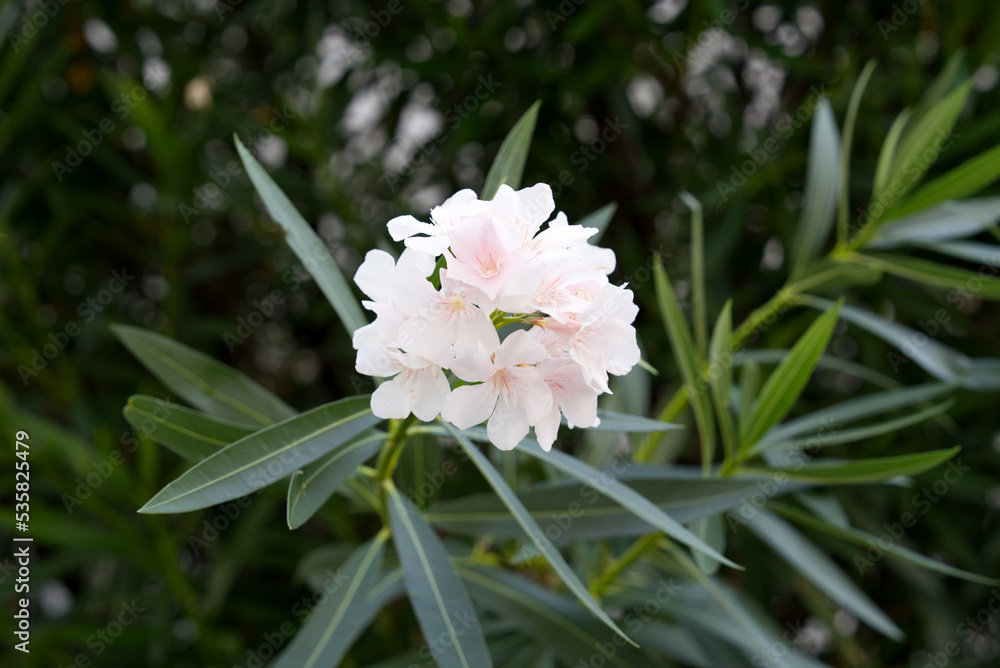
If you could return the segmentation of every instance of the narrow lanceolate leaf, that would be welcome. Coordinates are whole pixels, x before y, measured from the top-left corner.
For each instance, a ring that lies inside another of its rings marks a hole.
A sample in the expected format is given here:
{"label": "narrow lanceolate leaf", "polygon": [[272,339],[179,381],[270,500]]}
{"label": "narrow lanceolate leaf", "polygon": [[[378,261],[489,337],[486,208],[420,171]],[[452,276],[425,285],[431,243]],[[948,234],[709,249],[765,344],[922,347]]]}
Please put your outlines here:
{"label": "narrow lanceolate leaf", "polygon": [[[724,552],[726,543],[726,531],[722,514],[701,518],[691,525],[692,531],[719,552]],[[703,573],[710,575],[716,573],[720,565],[718,561],[699,552],[695,552],[692,556],[695,562]]]}
{"label": "narrow lanceolate leaf", "polygon": [[756,475],[769,474],[784,474],[788,479],[816,484],[857,484],[879,482],[899,476],[913,476],[934,468],[950,459],[960,451],[959,446],[953,448],[922,453],[830,463],[821,463],[762,469],[744,466],[743,471]]}
{"label": "narrow lanceolate leaf", "polygon": [[[886,272],[909,280],[959,291],[973,292],[969,286],[979,286],[975,293],[984,299],[993,301],[1000,300],[1000,283],[983,280],[983,276],[978,272],[954,267],[916,257],[879,253],[851,254],[852,261],[876,267]],[[993,278],[993,273],[986,273],[986,277]]]}
{"label": "narrow lanceolate leaf", "polygon": [[287,522],[290,529],[297,528],[306,522],[348,478],[356,472],[357,467],[376,453],[386,436],[385,432],[377,430],[367,430],[334,450],[331,454],[310,464],[295,472],[290,478],[287,499]]}
{"label": "narrow lanceolate leaf", "polygon": [[947,145],[953,127],[964,105],[973,83],[970,81],[958,87],[908,127],[900,142],[899,148],[893,161],[890,175],[884,193],[893,193],[893,204],[901,204],[899,197],[909,192],[918,183],[939,154]]}
{"label": "narrow lanceolate leaf", "polygon": [[[601,657],[603,665],[624,668],[653,665],[648,657],[623,639],[610,633],[602,624],[575,605],[573,601],[503,569],[458,564],[457,571],[478,603],[509,621],[556,652],[567,665],[591,665],[593,657]],[[659,595],[667,599],[672,592],[664,591]],[[658,592],[650,592],[651,598]]]}
{"label": "narrow lanceolate leaf", "polygon": [[888,248],[923,242],[930,243],[965,238],[979,233],[995,225],[1000,217],[1000,197],[983,197],[957,201],[949,200],[903,217],[896,218],[882,225],[864,245],[865,249]]}
{"label": "narrow lanceolate leaf", "polygon": [[611,202],[585,216],[575,222],[582,227],[596,228],[599,231],[588,241],[592,244],[597,244],[607,229],[616,211],[618,205],[614,202]]}
{"label": "narrow lanceolate leaf", "polygon": [[165,487],[139,510],[145,513],[166,513],[193,510],[240,497],[263,487],[314,461],[380,421],[370,410],[370,396],[365,395],[345,399],[318,407],[256,432],[232,444],[203,460]]}
{"label": "narrow lanceolate leaf", "polygon": [[923,186],[918,190],[901,206],[893,214],[898,217],[911,214],[948,200],[958,200],[973,196],[1000,178],[1000,144],[991,149],[982,153]]}
{"label": "narrow lanceolate leaf", "polygon": [[513,517],[566,586],[581,603],[606,625],[630,643],[635,644],[607,614],[562,556],[559,551],[534,520],[525,506],[499,473],[477,447],[456,429],[446,423],[448,429],[484,476]]}
{"label": "narrow lanceolate leaf", "polygon": [[600,419],[600,424],[595,427],[587,427],[587,431],[596,431],[626,433],[651,433],[680,429],[684,426],[636,415],[631,415],[610,410],[598,409],[597,414]]}
{"label": "narrow lanceolate leaf", "polygon": [[395,546],[402,566],[407,589],[413,609],[432,653],[441,668],[487,668],[492,666],[490,655],[473,605],[453,566],[447,551],[436,534],[417,509],[388,481],[387,486],[389,514]]}
{"label": "narrow lanceolate leaf", "polygon": [[126,348],[156,377],[168,388],[194,406],[214,416],[251,425],[268,425],[295,415],[295,411],[273,394],[240,372],[168,337],[139,328],[113,324],[112,329]]}
{"label": "narrow lanceolate leaf", "polygon": [[486,178],[480,200],[491,200],[495,196],[501,185],[508,185],[515,190],[519,188],[539,110],[542,101],[536,101],[524,114],[514,126],[502,143]]}
{"label": "narrow lanceolate leaf", "polygon": [[724,444],[727,457],[731,455],[738,446],[738,436],[737,429],[730,406],[730,401],[733,378],[733,369],[734,357],[731,351],[732,334],[731,299],[725,305],[716,322],[711,340],[707,369],[707,373],[712,391],[712,397]]}
{"label": "narrow lanceolate leaf", "polygon": [[[557,545],[564,546],[573,542],[640,536],[654,532],[655,528],[618,503],[574,479],[564,479],[518,490],[518,497],[528,510],[532,518]],[[795,482],[776,485],[773,477],[730,476],[725,478],[704,478],[699,470],[676,471],[676,467],[667,468],[642,466],[624,471],[619,475],[622,481],[680,523],[689,523],[705,517],[739,508],[763,488],[771,489],[778,496],[801,491],[810,486]],[[493,493],[481,493],[433,504],[424,514],[427,520],[451,533],[472,536],[490,535],[500,538],[521,539],[524,531]],[[537,549],[529,545],[523,552],[530,557],[537,556]]]}
{"label": "narrow lanceolate leaf", "polygon": [[788,357],[774,370],[762,388],[756,405],[741,436],[741,448],[747,449],[754,444],[770,429],[784,418],[800,396],[829,342],[838,319],[840,307],[839,303],[814,322],[791,350]]}
{"label": "narrow lanceolate leaf", "polygon": [[272,664],[270,668],[336,668],[362,629],[361,623],[366,621],[370,593],[381,572],[384,547],[388,537],[388,531],[382,531],[372,540],[356,549],[338,571],[324,599],[314,607],[305,623],[295,635],[291,643]]}
{"label": "narrow lanceolate leaf", "polygon": [[855,397],[798,417],[770,430],[753,449],[754,453],[778,444],[809,435],[820,434],[826,437],[836,437],[846,424],[909,407],[935,399],[947,393],[954,392],[956,385],[941,383],[929,383],[924,385],[902,388],[897,388],[883,392]]}
{"label": "narrow lanceolate leaf", "polygon": [[849,208],[850,188],[849,183],[851,148],[855,125],[862,97],[875,68],[875,60],[869,60],[859,77],[852,92],[845,118],[844,129],[840,148],[839,169],[839,201],[837,221],[838,236],[838,245],[845,243],[849,235]]}
{"label": "narrow lanceolate leaf", "polygon": [[284,230],[287,243],[316,281],[321,290],[333,307],[349,334],[367,323],[358,301],[323,241],[301,215],[269,175],[245,147],[235,134],[234,141],[238,153],[257,192],[271,217]]}
{"label": "narrow lanceolate leaf", "polygon": [[549,464],[617,502],[635,515],[679,542],[695,550],[701,551],[734,569],[741,567],[726,558],[659,508],[652,502],[606,472],[594,468],[574,457],[556,450],[545,452],[534,440],[526,439],[519,444],[517,451],[528,454]]}
{"label": "narrow lanceolate leaf", "polygon": [[904,637],[903,632],[841,569],[834,561],[786,522],[765,510],[761,510],[748,520],[749,526],[754,533],[803,576],[834,601],[884,635],[898,641]]}
{"label": "narrow lanceolate leaf", "polygon": [[957,241],[953,242],[913,243],[914,246],[962,260],[978,264],[984,269],[992,267],[1000,267],[1000,245],[986,243]]}
{"label": "narrow lanceolate leaf", "polygon": [[658,258],[653,268],[658,303],[674,356],[679,368],[687,390],[704,450],[703,463],[710,465],[715,446],[715,428],[711,406],[711,402],[706,383],[701,382],[700,370],[702,361],[696,351],[692,337],[664,268]]}
{"label": "narrow lanceolate leaf", "polygon": [[[884,536],[876,536],[849,526],[839,526],[831,524],[789,505],[772,502],[768,505],[770,509],[799,524],[842,540],[853,543],[866,549],[875,548],[879,554],[883,553],[919,567],[948,576],[987,586],[1000,586],[1000,579],[988,577],[969,572],[930,558],[900,545],[895,534],[898,531],[904,531],[907,527],[897,522],[895,527],[890,525],[886,530],[893,532],[891,540],[883,540]],[[859,555],[860,562],[855,560],[857,567],[868,566],[873,562],[865,555]]]}
{"label": "narrow lanceolate leaf", "polygon": [[796,280],[810,259],[814,258],[830,234],[836,211],[839,188],[838,179],[838,149],[841,141],[830,102],[824,97],[820,101],[813,118],[803,208],[798,224],[792,250],[791,280]]}
{"label": "narrow lanceolate leaf", "polygon": [[133,395],[123,410],[126,420],[140,431],[187,460],[200,461],[228,445],[254,432],[256,428],[211,417],[203,413],[150,396]]}
{"label": "narrow lanceolate leaf", "polygon": [[890,127],[882,146],[876,165],[873,193],[873,201],[878,201],[888,183],[892,166],[904,128],[909,120],[912,110],[904,109],[896,118]]}

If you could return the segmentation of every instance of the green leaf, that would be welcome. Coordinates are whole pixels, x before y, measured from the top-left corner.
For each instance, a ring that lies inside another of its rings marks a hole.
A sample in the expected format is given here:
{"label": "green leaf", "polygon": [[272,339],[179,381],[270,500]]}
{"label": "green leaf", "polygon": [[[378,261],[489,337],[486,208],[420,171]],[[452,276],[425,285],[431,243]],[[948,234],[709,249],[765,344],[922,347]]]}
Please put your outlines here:
{"label": "green leaf", "polygon": [[836,212],[839,186],[837,149],[840,144],[840,138],[831,105],[825,97],[821,97],[815,112],[811,128],[810,145],[802,214],[799,220],[792,248],[792,263],[790,278],[794,280],[801,275],[809,260],[815,257],[830,234]]}
{"label": "green leaf", "polygon": [[931,383],[925,385],[895,389],[875,394],[868,394],[843,401],[796,418],[769,431],[756,445],[751,451],[755,453],[789,441],[798,437],[822,433],[826,437],[834,437],[839,434],[843,424],[879,415],[934,399],[955,390],[955,385],[941,383]]}
{"label": "green leaf", "polygon": [[[566,663],[574,665],[589,665],[594,656],[607,657],[605,665],[627,668],[651,665],[649,658],[639,650],[629,645],[619,636],[608,637],[604,626],[587,614],[570,600],[503,569],[469,565],[460,562],[456,569],[468,587],[469,591],[480,605],[498,614],[555,651]],[[603,651],[609,644],[614,651]]]}
{"label": "green leaf", "polygon": [[1000,216],[1000,197],[985,197],[959,201],[947,201],[925,210],[903,217],[894,219],[879,227],[874,236],[863,245],[868,249],[890,248],[921,242],[936,242],[962,238],[977,234],[995,225]]}
{"label": "green leaf", "polygon": [[709,395],[700,375],[701,361],[695,349],[688,326],[666,273],[658,257],[653,268],[658,303],[674,356],[682,375],[689,397],[702,443],[703,457],[703,466],[709,467],[713,458],[715,447],[715,428]]}
{"label": "green leaf", "polygon": [[[876,548],[879,553],[883,553],[919,567],[948,576],[987,586],[1000,586],[1000,579],[987,577],[969,572],[930,558],[900,545],[893,533],[894,540],[880,540],[881,538],[852,527],[845,527],[832,525],[786,504],[773,502],[768,505],[774,511],[795,522],[828,535],[867,548]],[[906,531],[901,524],[899,531]]]}
{"label": "green leaf", "polygon": [[[655,528],[618,503],[574,479],[561,480],[519,489],[518,496],[534,520],[554,543],[564,545],[573,542],[646,535]],[[774,477],[704,478],[700,471],[685,467],[662,467],[634,466],[615,476],[677,521],[687,523],[736,508],[761,490],[762,486],[775,488]],[[488,534],[496,537],[519,539],[524,532],[507,509],[491,492],[466,496],[434,504],[424,513],[427,519],[443,529],[460,535],[477,536]],[[809,488],[800,483],[787,482],[777,488],[777,496]],[[534,547],[524,551],[535,557]]]}
{"label": "green leaf", "polygon": [[112,329],[124,346],[158,379],[168,388],[194,406],[214,416],[252,425],[268,425],[295,415],[294,410],[270,392],[240,372],[170,338],[140,328],[113,324]]}
{"label": "green leaf", "polygon": [[762,451],[811,449],[819,447],[826,447],[846,443],[858,443],[864,440],[889,433],[896,433],[908,427],[918,424],[943,413],[955,405],[957,400],[953,399],[915,413],[891,420],[883,421],[870,425],[850,429],[834,430],[827,433],[818,433],[810,437],[765,444],[761,441],[751,450],[751,454],[757,454]]}
{"label": "green leaf", "polygon": [[691,255],[692,317],[694,333],[694,337],[699,359],[704,360],[707,354],[707,293],[705,283],[705,255],[704,226],[702,208],[700,202],[688,192],[681,192],[679,196],[682,201],[691,211]]}
{"label": "green leaf", "polygon": [[850,200],[850,180],[849,182],[851,149],[857,116],[863,94],[874,71],[876,64],[875,60],[869,60],[860,74],[851,95],[845,120],[844,131],[841,142],[839,165],[839,199],[837,229],[838,227],[838,247],[846,243],[849,234]]}
{"label": "green leaf", "polygon": [[653,433],[680,429],[684,426],[659,420],[636,415],[631,415],[603,409],[598,409],[597,415],[600,419],[600,424],[595,427],[583,428],[589,431],[628,433]]}
{"label": "green leaf", "polygon": [[1000,245],[975,242],[947,242],[940,241],[931,243],[913,243],[912,245],[962,260],[979,264],[983,267],[1000,267]]}
{"label": "green leaf", "polygon": [[412,606],[430,649],[441,668],[485,668],[493,665],[472,603],[455,570],[444,546],[418,510],[400,494],[391,481],[387,481],[388,505],[394,541],[401,563],[407,588]]}
{"label": "green leaf", "polygon": [[603,236],[609,225],[617,209],[617,203],[611,202],[585,216],[576,222],[582,227],[596,228],[598,230],[593,237],[590,238],[589,243],[596,245]]}
{"label": "green leaf", "polygon": [[788,357],[773,371],[761,390],[757,403],[752,412],[744,433],[741,434],[741,447],[744,451],[756,443],[766,432],[783,419],[794,405],[811,377],[819,359],[825,350],[838,320],[840,305],[839,301],[834,307],[816,319],[791,350]]}
{"label": "green leaf", "polygon": [[890,127],[882,146],[876,166],[872,200],[878,201],[888,182],[893,161],[895,157],[903,130],[913,111],[905,108],[896,118]]}
{"label": "green leaf", "polygon": [[900,642],[904,637],[902,630],[848,577],[834,561],[786,522],[765,510],[761,510],[748,519],[749,528],[790,565],[834,601],[884,635]]}
{"label": "green leaf", "polygon": [[165,487],[139,510],[144,513],[182,512],[206,507],[242,496],[268,485],[322,456],[382,420],[371,413],[369,396],[355,396],[318,407],[256,432],[228,446],[203,460]]}
{"label": "green leaf", "polygon": [[514,126],[502,143],[486,178],[480,200],[492,200],[498,191],[501,185],[508,185],[515,190],[519,188],[541,102],[540,100],[534,103],[523,115]]}
{"label": "green leaf", "polygon": [[287,243],[313,277],[335,311],[349,334],[368,323],[356,297],[323,241],[301,215],[269,175],[234,133],[234,142],[238,153],[256,190],[272,219],[283,229]]}
{"label": "green leaf", "polygon": [[332,590],[325,590],[326,596],[313,608],[308,618],[288,646],[271,665],[272,668],[334,668],[339,665],[353,642],[363,629],[363,623],[369,622],[369,595],[380,573],[385,543],[388,538],[388,531],[382,531],[373,539],[355,550],[337,573]]}
{"label": "green leaf", "polygon": [[340,446],[331,454],[306,466],[293,474],[290,478],[287,499],[287,523],[290,529],[297,528],[306,522],[348,478],[354,475],[358,466],[377,453],[386,436],[385,432],[374,430],[367,430]]}
{"label": "green leaf", "polygon": [[126,420],[142,432],[182,457],[194,461],[199,461],[228,445],[254,432],[256,428],[211,417],[203,413],[150,396],[132,395],[123,411]]}
{"label": "green leaf", "polygon": [[[718,514],[702,518],[692,524],[691,528],[694,533],[720,553],[725,552],[726,540],[726,533],[722,515]],[[701,571],[707,575],[711,575],[717,572],[720,565],[718,561],[699,552],[695,552],[692,556]]]}
{"label": "green leaf", "polygon": [[980,154],[923,186],[894,211],[894,217],[904,217],[948,200],[958,200],[973,196],[1000,178],[1000,144]]}
{"label": "green leaf", "polygon": [[600,471],[569,455],[557,450],[546,452],[532,439],[524,439],[516,449],[549,464],[617,502],[638,517],[691,549],[701,551],[733,568],[742,568],[722,555],[660,509],[652,502],[604,471]]}
{"label": "green leaf", "polygon": [[959,446],[953,448],[922,453],[863,459],[833,463],[825,462],[787,467],[772,467],[765,469],[746,467],[740,470],[757,475],[775,475],[782,474],[792,480],[816,484],[845,485],[879,482],[899,476],[913,476],[931,469],[950,459],[960,451]]}
{"label": "green leaf", "polygon": [[[534,520],[522,502],[489,461],[468,438],[450,424],[444,423],[448,430],[480,471],[521,528],[552,567],[554,571],[576,598],[602,622],[630,643],[635,644],[617,625],[604,610],[565,560],[559,551]],[[503,453],[508,457],[513,457],[514,453]]]}
{"label": "green leaf", "polygon": [[725,305],[716,322],[711,341],[707,371],[711,384],[713,401],[717,418],[723,438],[727,460],[730,459],[737,446],[738,435],[730,407],[730,401],[733,377],[732,330],[732,300],[728,300]]}
{"label": "green leaf", "polygon": [[[917,282],[968,292],[974,292],[979,296],[988,300],[1000,300],[1000,284],[985,280],[978,272],[954,267],[915,257],[879,253],[877,254],[853,254],[849,257],[852,261],[876,267],[888,273]],[[992,273],[987,276],[992,278]]]}
{"label": "green leaf", "polygon": [[[892,164],[891,174],[883,192],[892,194],[892,204],[888,208],[900,203],[900,198],[911,190],[920,180],[937,157],[938,153],[950,135],[958,116],[965,104],[972,85],[971,80],[954,90],[922,116],[916,119],[914,124],[908,128],[900,142],[899,149]],[[935,157],[931,160],[927,160],[925,151],[931,151]]]}

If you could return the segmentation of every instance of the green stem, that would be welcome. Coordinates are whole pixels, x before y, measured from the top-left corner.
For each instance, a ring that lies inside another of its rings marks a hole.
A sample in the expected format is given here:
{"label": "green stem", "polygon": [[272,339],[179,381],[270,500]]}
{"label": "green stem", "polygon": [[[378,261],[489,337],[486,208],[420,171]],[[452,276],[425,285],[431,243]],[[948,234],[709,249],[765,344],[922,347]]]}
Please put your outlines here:
{"label": "green stem", "polygon": [[[672,422],[687,405],[689,397],[685,385],[678,389],[658,415],[657,419],[664,422]],[[644,463],[650,461],[663,435],[662,433],[652,433],[646,437],[635,453],[634,460],[639,463]]]}
{"label": "green stem", "polygon": [[593,596],[599,600],[606,588],[664,535],[660,533],[653,533],[642,537],[634,543],[619,557],[612,562],[598,577],[590,586],[590,590]]}
{"label": "green stem", "polygon": [[387,494],[386,483],[390,482],[408,438],[408,431],[416,420],[416,416],[412,414],[401,420],[392,420],[389,435],[377,458],[374,477],[379,489],[379,511],[385,525],[388,526],[387,507]]}

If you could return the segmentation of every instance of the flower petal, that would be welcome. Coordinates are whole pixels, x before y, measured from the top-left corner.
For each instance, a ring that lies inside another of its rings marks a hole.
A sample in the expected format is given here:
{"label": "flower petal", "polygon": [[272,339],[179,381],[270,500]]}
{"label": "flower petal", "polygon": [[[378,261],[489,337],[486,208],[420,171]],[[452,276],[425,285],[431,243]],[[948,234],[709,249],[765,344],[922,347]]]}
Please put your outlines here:
{"label": "flower petal", "polygon": [[462,386],[455,389],[445,398],[440,417],[461,429],[467,429],[479,424],[488,419],[494,411],[497,401],[497,397],[488,383],[478,385]]}

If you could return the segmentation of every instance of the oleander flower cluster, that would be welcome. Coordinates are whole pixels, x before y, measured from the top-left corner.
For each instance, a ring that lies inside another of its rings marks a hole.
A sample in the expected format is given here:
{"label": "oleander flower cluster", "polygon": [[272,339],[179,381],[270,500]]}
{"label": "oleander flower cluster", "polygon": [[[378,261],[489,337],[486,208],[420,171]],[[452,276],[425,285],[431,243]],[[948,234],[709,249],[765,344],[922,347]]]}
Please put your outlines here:
{"label": "oleander flower cluster", "polygon": [[463,430],[487,421],[488,439],[500,449],[511,450],[533,429],[538,443],[547,450],[553,445],[563,415],[570,427],[596,427],[598,395],[609,392],[609,374],[625,375],[640,359],[633,322],[637,312],[631,291],[608,281],[616,260],[613,252],[588,243],[597,229],[569,224],[562,211],[549,221],[555,207],[550,186],[541,184],[516,191],[503,185],[491,201],[481,200],[469,189],[459,191],[430,212],[431,224],[406,215],[388,222],[391,237],[407,246],[398,259],[381,250],[369,251],[354,280],[369,299],[363,303],[377,318],[354,333],[358,373],[387,378],[372,394],[373,414],[383,418],[404,418],[412,414],[424,422],[440,417]]}

